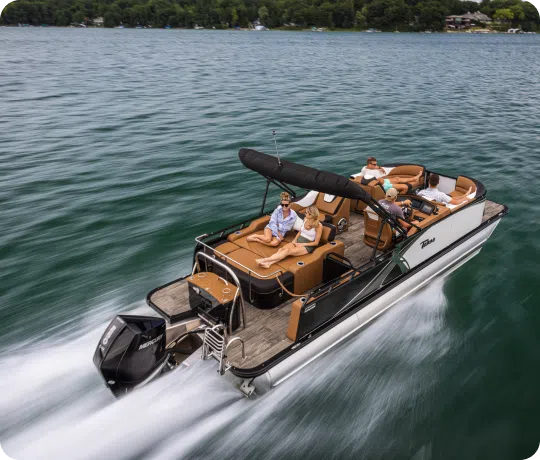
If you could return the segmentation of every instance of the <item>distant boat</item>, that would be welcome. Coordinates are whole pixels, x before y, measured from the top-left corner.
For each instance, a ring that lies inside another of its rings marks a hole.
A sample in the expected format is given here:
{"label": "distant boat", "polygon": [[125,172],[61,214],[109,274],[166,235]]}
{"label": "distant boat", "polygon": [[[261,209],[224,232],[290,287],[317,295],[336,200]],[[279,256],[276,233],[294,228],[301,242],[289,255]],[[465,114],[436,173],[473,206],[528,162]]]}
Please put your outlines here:
{"label": "distant boat", "polygon": [[125,28],[123,24],[119,24],[121,25],[115,27],[113,28],[119,29],[123,29]]}
{"label": "distant boat", "polygon": [[171,26],[169,25],[167,25],[163,28],[167,29],[171,29]]}
{"label": "distant boat", "polygon": [[371,29],[368,29],[364,32],[373,33],[380,33],[381,31],[377,29],[373,28],[369,28]]}
{"label": "distant boat", "polygon": [[196,30],[202,30],[205,28],[202,26],[195,25],[194,28]]}

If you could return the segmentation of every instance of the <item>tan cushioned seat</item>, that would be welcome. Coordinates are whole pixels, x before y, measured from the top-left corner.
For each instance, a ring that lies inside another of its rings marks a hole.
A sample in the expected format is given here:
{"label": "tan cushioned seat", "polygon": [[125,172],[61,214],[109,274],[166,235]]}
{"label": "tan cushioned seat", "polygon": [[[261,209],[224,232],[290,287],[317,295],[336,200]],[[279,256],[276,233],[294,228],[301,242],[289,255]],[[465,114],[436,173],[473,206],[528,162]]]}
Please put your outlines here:
{"label": "tan cushioned seat", "polygon": [[229,242],[227,242],[215,247],[215,251],[224,255],[226,255],[240,248],[237,244]]}
{"label": "tan cushioned seat", "polygon": [[[385,178],[399,177],[406,179],[415,177],[420,172],[424,172],[424,168],[419,165],[401,165],[393,168]],[[374,200],[378,201],[385,198],[385,192],[376,180],[371,181],[367,186],[361,183],[362,178],[358,176],[350,180],[360,185]],[[351,199],[351,210],[356,211],[363,211],[368,205],[358,200],[352,201]],[[418,182],[410,183],[413,189],[421,187],[424,182],[423,175]]]}
{"label": "tan cushioned seat", "polygon": [[[327,254],[334,252],[344,256],[344,244],[340,241],[334,241],[330,243],[323,243],[315,249],[313,253],[302,256],[294,257],[288,257],[266,269],[262,268],[255,261],[262,256],[247,248],[243,247],[228,254],[228,263],[232,266],[246,273],[251,270],[263,276],[269,275],[279,270],[294,274],[294,294],[300,294],[322,283],[323,270],[324,260]],[[267,247],[268,252],[275,253],[279,248]],[[254,245],[259,245],[259,243],[247,243],[245,244]],[[243,240],[239,240],[239,244],[243,244]],[[258,278],[253,272],[254,277]]]}
{"label": "tan cushioned seat", "polygon": [[257,232],[261,232],[268,224],[270,220],[270,216],[264,216],[255,220],[247,227],[243,229],[230,234],[227,238],[228,242],[233,242],[241,237],[246,236],[252,233]]}
{"label": "tan cushioned seat", "polygon": [[468,191],[469,187],[472,187],[472,193],[476,192],[476,184],[472,180],[468,178],[460,175],[457,179],[455,189],[454,191],[450,193],[450,196],[455,197],[459,197],[464,195]]}
{"label": "tan cushioned seat", "polygon": [[287,271],[281,264],[275,264],[267,269],[261,267],[255,262],[260,256],[244,248],[241,248],[229,254],[228,264],[246,273],[251,269],[253,277],[260,278],[252,272],[255,272],[263,276],[267,276],[277,271],[282,271],[283,273]]}
{"label": "tan cushioned seat", "polygon": [[[351,209],[350,200],[341,197],[335,196],[332,201],[328,202],[325,199],[325,194],[320,191],[314,203],[320,213],[320,220],[331,224],[337,227],[342,218],[346,220],[347,224],[342,231],[346,231],[350,220],[350,211]],[[304,213],[305,208],[293,203],[292,208],[297,212]]]}

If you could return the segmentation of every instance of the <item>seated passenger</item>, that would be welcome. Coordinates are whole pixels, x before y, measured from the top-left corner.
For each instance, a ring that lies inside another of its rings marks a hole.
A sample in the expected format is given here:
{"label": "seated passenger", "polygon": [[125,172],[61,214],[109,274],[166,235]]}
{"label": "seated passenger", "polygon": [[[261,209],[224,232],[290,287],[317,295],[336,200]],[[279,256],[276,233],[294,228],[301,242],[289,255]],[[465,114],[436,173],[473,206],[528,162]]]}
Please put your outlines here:
{"label": "seated passenger", "polygon": [[306,216],[300,230],[293,241],[282,248],[275,254],[270,257],[256,260],[257,264],[264,268],[268,268],[275,263],[280,261],[289,256],[302,256],[313,252],[320,243],[323,227],[319,220],[319,211],[315,206],[311,206],[305,209]]}
{"label": "seated passenger", "polygon": [[418,196],[446,204],[457,205],[469,200],[468,196],[472,191],[472,187],[470,187],[464,196],[456,197],[452,197],[443,192],[439,191],[437,188],[440,180],[440,176],[436,174],[432,173],[429,177],[429,188],[422,190],[418,193]]}
{"label": "seated passenger", "polygon": [[420,223],[418,221],[414,220],[410,223],[406,221],[403,212],[402,207],[411,205],[411,200],[405,200],[400,202],[396,202],[398,191],[394,188],[390,188],[386,193],[386,198],[378,202],[388,213],[397,218],[399,222],[405,229],[410,230],[414,228],[412,224],[418,225]]}
{"label": "seated passenger", "polygon": [[412,178],[402,178],[397,176],[388,178],[379,178],[377,179],[379,183],[383,188],[385,192],[386,192],[392,188],[396,189],[400,193],[409,193],[412,189],[412,184],[417,183],[420,179],[423,173],[420,171],[418,175]]}
{"label": "seated passenger", "polygon": [[386,175],[384,168],[378,166],[377,161],[375,157],[368,157],[366,166],[362,168],[360,175],[361,179],[361,184],[367,185],[375,179],[378,179]]}
{"label": "seated passenger", "polygon": [[290,208],[291,201],[289,193],[283,191],[280,195],[280,204],[274,211],[271,216],[269,224],[265,228],[263,234],[255,234],[247,237],[247,242],[258,242],[268,246],[277,247],[287,234],[293,227],[298,217],[295,211]]}

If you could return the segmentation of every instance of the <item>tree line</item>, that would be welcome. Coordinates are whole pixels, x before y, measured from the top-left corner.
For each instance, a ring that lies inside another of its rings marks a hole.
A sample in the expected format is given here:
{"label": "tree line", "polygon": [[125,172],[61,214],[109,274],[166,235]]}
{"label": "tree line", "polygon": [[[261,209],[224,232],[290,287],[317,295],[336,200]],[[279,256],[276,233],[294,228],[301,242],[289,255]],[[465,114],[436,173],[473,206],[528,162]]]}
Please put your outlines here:
{"label": "tree line", "polygon": [[528,31],[540,31],[540,20],[537,10],[532,4],[518,0],[484,0],[480,3],[468,0],[168,0],[21,0],[8,4],[0,18],[0,24],[9,25],[26,24],[35,25],[67,26],[74,23],[93,24],[93,19],[103,17],[105,27],[125,26],[180,27],[192,28],[196,25],[213,28],[247,27],[257,19],[268,28],[288,27],[297,28],[319,27],[363,30],[369,28],[391,31],[444,30],[446,16],[479,11],[494,19],[501,28],[518,27]]}

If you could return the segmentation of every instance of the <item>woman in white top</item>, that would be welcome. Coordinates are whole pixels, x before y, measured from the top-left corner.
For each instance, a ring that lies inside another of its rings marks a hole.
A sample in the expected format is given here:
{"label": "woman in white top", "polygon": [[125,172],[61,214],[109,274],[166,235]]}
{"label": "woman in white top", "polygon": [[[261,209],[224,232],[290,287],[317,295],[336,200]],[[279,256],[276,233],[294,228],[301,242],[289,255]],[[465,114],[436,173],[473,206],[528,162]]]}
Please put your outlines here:
{"label": "woman in white top", "polygon": [[268,268],[272,265],[284,259],[289,256],[299,256],[306,255],[313,252],[319,244],[321,238],[323,226],[319,220],[319,210],[314,206],[310,206],[305,211],[306,215],[301,229],[297,234],[293,242],[288,244],[282,248],[276,253],[270,257],[256,260],[259,265],[264,268]]}

